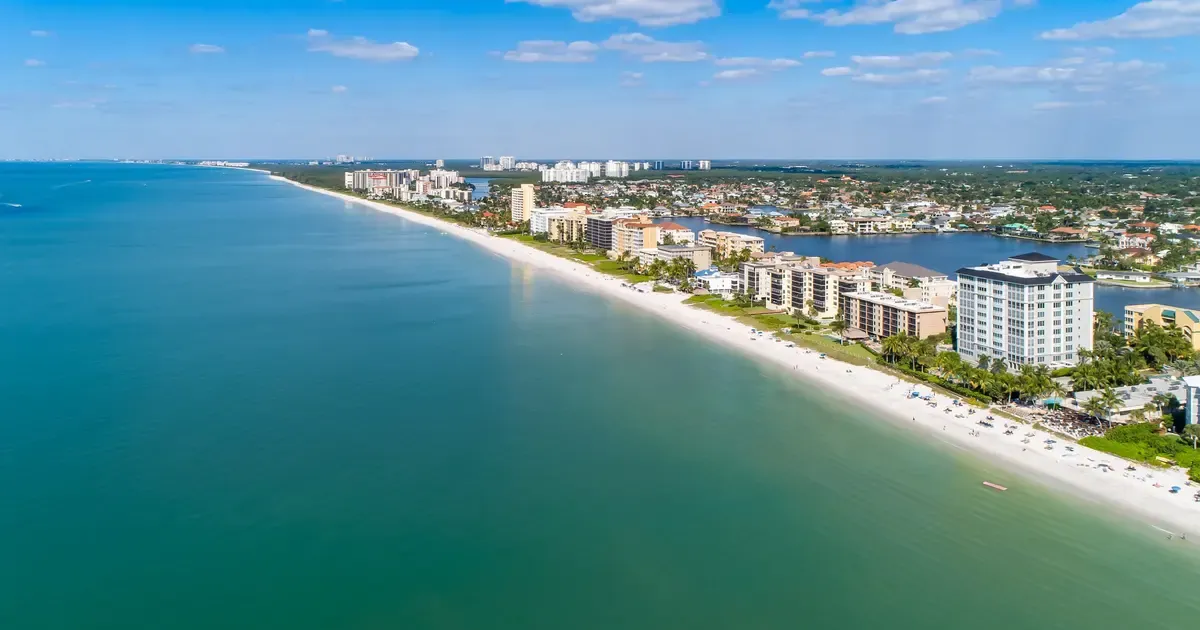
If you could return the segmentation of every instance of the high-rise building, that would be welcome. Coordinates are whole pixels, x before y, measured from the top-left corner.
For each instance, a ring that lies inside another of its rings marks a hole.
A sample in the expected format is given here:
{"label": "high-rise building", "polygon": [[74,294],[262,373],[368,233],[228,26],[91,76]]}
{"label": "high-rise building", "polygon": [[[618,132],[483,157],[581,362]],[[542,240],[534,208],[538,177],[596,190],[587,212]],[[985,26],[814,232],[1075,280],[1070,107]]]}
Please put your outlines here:
{"label": "high-rise building", "polygon": [[964,358],[973,362],[984,356],[1016,366],[1025,364],[1046,365],[1074,365],[1078,360],[1078,351],[1093,347],[1093,278],[1077,272],[1059,272],[1057,259],[1036,252],[1012,257],[996,264],[958,269],[957,351]]}
{"label": "high-rise building", "polygon": [[663,170],[664,168],[664,164],[662,160],[657,160],[653,162],[653,169],[656,170]]}
{"label": "high-rise building", "polygon": [[501,156],[499,159],[499,166],[501,170],[512,170],[515,165],[515,156]]}
{"label": "high-rise building", "polygon": [[699,160],[699,164],[698,169],[701,170],[711,170],[711,160]]}
{"label": "high-rise building", "polygon": [[629,163],[610,160],[605,165],[605,176],[612,178],[623,178],[628,177],[629,171]]}
{"label": "high-rise building", "polygon": [[513,188],[511,194],[511,218],[514,223],[519,223],[530,220],[536,204],[535,187],[531,184],[523,184],[518,187]]}
{"label": "high-rise building", "polygon": [[573,167],[569,168],[564,168],[557,167],[541,170],[541,181],[546,182],[579,183],[586,183],[589,179],[589,173],[587,170]]}
{"label": "high-rise building", "polygon": [[480,167],[486,170],[490,167],[496,166],[496,159],[492,156],[484,156],[480,161]]}
{"label": "high-rise building", "polygon": [[692,170],[694,167],[694,162],[690,160],[684,160],[680,162],[680,170]]}
{"label": "high-rise building", "polygon": [[438,159],[436,160],[435,161],[435,168],[439,169],[443,168],[445,164],[443,159]]}

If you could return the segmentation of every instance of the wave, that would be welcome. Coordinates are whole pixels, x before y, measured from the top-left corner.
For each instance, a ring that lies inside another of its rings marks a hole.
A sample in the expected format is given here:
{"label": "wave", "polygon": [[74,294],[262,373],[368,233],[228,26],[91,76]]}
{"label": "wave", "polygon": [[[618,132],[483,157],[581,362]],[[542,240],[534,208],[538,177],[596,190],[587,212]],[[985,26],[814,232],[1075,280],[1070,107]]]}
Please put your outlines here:
{"label": "wave", "polygon": [[18,203],[0,202],[0,205],[3,205],[15,208],[21,208],[22,206],[23,205]]}
{"label": "wave", "polygon": [[52,187],[53,190],[61,189],[66,187],[80,185],[90,183],[93,181],[89,179],[77,182],[66,183],[58,185]]}

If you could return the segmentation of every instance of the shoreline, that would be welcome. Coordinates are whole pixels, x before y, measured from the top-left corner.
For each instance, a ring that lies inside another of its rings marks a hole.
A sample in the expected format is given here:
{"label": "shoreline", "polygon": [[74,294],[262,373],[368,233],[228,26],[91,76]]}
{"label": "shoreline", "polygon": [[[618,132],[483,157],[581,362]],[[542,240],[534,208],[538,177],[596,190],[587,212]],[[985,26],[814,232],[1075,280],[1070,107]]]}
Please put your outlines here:
{"label": "shoreline", "polygon": [[[750,335],[751,328],[733,319],[683,304],[686,295],[633,291],[621,286],[623,280],[602,274],[589,267],[507,239],[396,206],[368,200],[270,175],[271,179],[409,220],[470,242],[513,261],[528,264],[569,279],[573,286],[610,296],[664,318],[678,326],[759,360],[767,361],[806,384],[818,386],[828,394],[853,401],[858,406],[903,425],[921,429],[946,444],[969,452],[986,463],[993,464],[1038,483],[1074,491],[1073,498],[1086,498],[1103,505],[1110,515],[1134,515],[1161,532],[1200,535],[1200,506],[1191,496],[1198,486],[1188,486],[1186,470],[1152,470],[1153,479],[1145,478],[1150,469],[1139,463],[1137,473],[1125,473],[1126,460],[1075,444],[1073,453],[1065,451],[1063,443],[1048,451],[1043,449],[1043,441],[1057,437],[1022,424],[1014,435],[1003,436],[1005,418],[998,418],[990,430],[976,424],[987,412],[957,418],[958,411],[944,413],[951,399],[943,394],[935,395],[940,407],[932,408],[919,399],[907,399],[905,393],[912,387],[929,394],[929,385],[915,386],[879,371],[819,358],[819,353]],[[1112,464],[1116,469],[1106,473],[1095,467],[1100,461]],[[1167,489],[1176,484],[1185,489],[1174,496]],[[1028,445],[1020,443],[1025,433],[1035,433]],[[979,479],[981,491],[996,492],[981,486],[985,479]]]}

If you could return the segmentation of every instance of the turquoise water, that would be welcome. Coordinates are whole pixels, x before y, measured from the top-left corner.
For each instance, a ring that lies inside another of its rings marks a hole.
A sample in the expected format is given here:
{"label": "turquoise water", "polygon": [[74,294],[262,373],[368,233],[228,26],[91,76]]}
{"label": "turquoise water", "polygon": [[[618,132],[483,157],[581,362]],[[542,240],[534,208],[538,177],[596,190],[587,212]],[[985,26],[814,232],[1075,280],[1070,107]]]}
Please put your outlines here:
{"label": "turquoise water", "polygon": [[[0,165],[0,204],[0,239],[0,626],[6,629],[249,628],[858,628],[1192,628],[1200,611],[1194,588],[1200,562],[1190,544],[1165,540],[1141,523],[1102,519],[1091,506],[925,443],[923,439],[621,304],[574,290],[552,276],[499,258],[424,227],[238,171],[114,165]],[[1003,495],[980,488],[982,478],[1012,486]]]}

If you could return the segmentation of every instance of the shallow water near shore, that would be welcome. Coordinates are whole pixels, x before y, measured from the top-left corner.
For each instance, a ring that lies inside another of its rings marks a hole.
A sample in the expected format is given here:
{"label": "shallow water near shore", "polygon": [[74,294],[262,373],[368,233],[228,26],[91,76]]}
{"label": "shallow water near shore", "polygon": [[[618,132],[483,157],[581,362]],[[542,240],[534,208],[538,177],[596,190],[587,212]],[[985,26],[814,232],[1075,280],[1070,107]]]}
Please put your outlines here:
{"label": "shallow water near shore", "polygon": [[[1,619],[5,628],[795,628],[884,624],[892,628],[1190,627],[1200,614],[1193,581],[1200,565],[1195,548],[984,463],[861,410],[624,304],[574,290],[553,275],[510,262],[428,228],[236,170],[112,165],[0,165],[0,201],[21,203],[20,212],[0,213],[0,483]],[[1011,486],[1004,494],[983,489],[983,478]]]}

